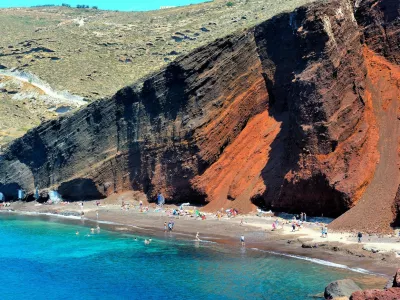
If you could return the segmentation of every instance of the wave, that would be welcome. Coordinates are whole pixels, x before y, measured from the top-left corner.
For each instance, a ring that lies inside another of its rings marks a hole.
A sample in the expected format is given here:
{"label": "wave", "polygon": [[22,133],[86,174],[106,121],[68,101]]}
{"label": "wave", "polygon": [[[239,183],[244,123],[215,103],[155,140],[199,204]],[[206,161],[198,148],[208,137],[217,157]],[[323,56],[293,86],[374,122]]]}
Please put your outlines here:
{"label": "wave", "polygon": [[346,265],[336,263],[325,260],[303,256],[273,251],[267,250],[263,250],[256,248],[250,248],[253,250],[262,252],[270,254],[276,255],[298,259],[308,261],[314,263],[331,267],[349,270],[355,272],[364,274],[369,275],[375,275],[387,277],[385,274],[377,273],[361,268],[353,268]]}

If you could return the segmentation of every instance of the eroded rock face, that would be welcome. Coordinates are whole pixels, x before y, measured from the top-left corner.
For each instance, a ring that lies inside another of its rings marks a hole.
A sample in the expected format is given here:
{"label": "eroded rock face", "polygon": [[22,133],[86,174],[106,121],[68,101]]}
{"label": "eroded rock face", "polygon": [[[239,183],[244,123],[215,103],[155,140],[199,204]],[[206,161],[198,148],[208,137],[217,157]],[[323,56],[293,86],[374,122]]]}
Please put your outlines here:
{"label": "eroded rock face", "polygon": [[351,295],[350,300],[393,300],[400,299],[400,288],[390,288],[386,290],[381,290],[375,289],[371,290],[359,291],[355,292]]}
{"label": "eroded rock face", "polygon": [[[363,25],[373,24],[396,30],[398,21],[392,14],[380,13],[384,7],[397,4],[391,1],[381,0],[378,6],[367,1],[355,2],[339,0],[311,4],[277,16],[243,33],[221,39],[178,60],[156,74],[120,91],[112,98],[96,102],[73,115],[43,124],[12,144],[0,159],[0,183],[4,185],[17,184],[32,192],[34,188],[57,188],[66,199],[94,198],[125,190],[142,190],[152,199],[158,191],[163,191],[168,201],[183,201],[208,203],[205,209],[212,210],[231,207],[247,212],[260,205],[280,210],[337,216],[350,208],[361,199],[373,181],[382,156],[380,145],[381,121],[385,116],[385,105],[396,105],[396,94],[378,91],[388,80],[392,89],[398,82],[388,78],[379,80],[378,76],[390,74],[385,70],[374,72],[378,57],[395,67],[399,53],[392,44],[397,42],[396,31],[392,31],[394,37],[377,35],[382,32]],[[393,218],[394,196],[382,204],[390,206],[390,215],[385,222]],[[386,44],[379,48],[376,39],[380,39]]]}

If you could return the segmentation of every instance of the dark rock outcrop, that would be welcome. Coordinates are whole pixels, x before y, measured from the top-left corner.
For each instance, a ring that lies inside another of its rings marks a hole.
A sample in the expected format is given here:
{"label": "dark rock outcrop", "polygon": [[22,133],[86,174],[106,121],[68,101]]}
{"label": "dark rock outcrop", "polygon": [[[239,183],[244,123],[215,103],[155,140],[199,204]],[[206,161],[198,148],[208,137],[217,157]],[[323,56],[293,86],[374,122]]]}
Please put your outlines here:
{"label": "dark rock outcrop", "polygon": [[400,269],[398,269],[395,275],[394,275],[392,287],[395,287],[400,288]]}
{"label": "dark rock outcrop", "polygon": [[[141,190],[153,199],[158,191],[163,191],[168,201],[188,201],[192,203],[208,203],[206,209],[213,210],[233,206],[244,212],[252,210],[257,205],[293,212],[304,211],[309,215],[338,216],[365,198],[369,206],[374,189],[385,187],[382,175],[388,170],[383,167],[396,151],[395,166],[397,161],[397,139],[393,139],[386,152],[379,137],[397,133],[386,128],[397,119],[396,91],[400,90],[396,77],[398,57],[398,2],[386,0],[364,1],[337,0],[326,2],[317,2],[277,16],[243,33],[220,39],[177,60],[159,72],[119,91],[114,97],[95,102],[78,112],[44,124],[12,143],[0,158],[0,187],[16,183],[32,194],[35,187],[57,189],[65,198],[82,199],[101,197],[125,190]],[[387,229],[395,217],[394,200],[400,177],[394,168],[389,170],[394,179],[394,193],[390,190],[380,203],[385,208],[379,230]],[[392,93],[382,93],[382,87],[389,87]],[[344,218],[340,224],[354,226]],[[364,221],[372,222],[375,214]],[[394,12],[385,11],[389,6]]]}
{"label": "dark rock outcrop", "polygon": [[339,297],[350,297],[353,293],[357,291],[361,291],[361,289],[353,280],[349,279],[342,279],[344,280],[339,280],[332,282],[325,288],[324,295],[325,299],[333,299]]}

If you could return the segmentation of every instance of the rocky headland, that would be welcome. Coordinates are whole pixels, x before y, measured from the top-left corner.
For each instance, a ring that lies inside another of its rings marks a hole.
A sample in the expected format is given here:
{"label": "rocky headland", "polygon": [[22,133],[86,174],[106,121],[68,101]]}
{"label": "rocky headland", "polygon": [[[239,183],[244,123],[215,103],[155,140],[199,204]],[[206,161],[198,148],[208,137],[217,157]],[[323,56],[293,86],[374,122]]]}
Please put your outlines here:
{"label": "rocky headland", "polygon": [[44,123],[9,145],[0,158],[0,190],[9,198],[16,198],[16,189],[22,187],[32,196],[35,189],[55,189],[67,200],[100,199],[115,193],[129,190],[142,191],[152,201],[160,190],[169,202],[189,202],[205,205],[204,210],[214,211],[223,207],[234,207],[243,212],[251,212],[258,206],[270,208],[275,211],[305,212],[309,215],[341,216],[330,225],[331,229],[388,232],[399,223],[399,129],[400,69],[399,0],[336,0],[316,2],[276,16],[248,30],[217,40],[178,59],[159,71],[117,92],[113,97],[96,101],[73,114]]}

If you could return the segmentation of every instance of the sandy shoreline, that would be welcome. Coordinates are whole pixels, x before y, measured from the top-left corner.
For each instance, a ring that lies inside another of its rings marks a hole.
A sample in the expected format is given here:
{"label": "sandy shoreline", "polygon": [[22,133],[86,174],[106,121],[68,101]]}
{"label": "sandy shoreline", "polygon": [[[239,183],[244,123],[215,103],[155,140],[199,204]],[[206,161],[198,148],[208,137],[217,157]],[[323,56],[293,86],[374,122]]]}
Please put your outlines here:
{"label": "sandy shoreline", "polygon": [[[269,252],[278,255],[285,255],[300,259],[308,260],[334,267],[345,268],[362,273],[370,272],[385,277],[381,279],[383,283],[395,273],[400,261],[397,257],[400,252],[400,239],[396,237],[365,236],[364,243],[358,244],[354,233],[328,233],[328,238],[320,238],[320,226],[313,223],[307,223],[300,231],[292,232],[290,224],[286,224],[275,231],[272,231],[272,223],[277,217],[259,217],[255,215],[240,215],[234,218],[223,217],[219,220],[209,213],[206,220],[196,219],[192,217],[170,217],[164,212],[153,212],[154,208],[150,208],[149,212],[143,213],[137,208],[132,207],[128,210],[121,210],[121,204],[103,201],[101,206],[97,207],[94,201],[83,202],[84,219],[80,218],[81,208],[77,203],[50,205],[42,205],[32,202],[20,202],[12,203],[10,207],[3,207],[0,211],[41,216],[49,218],[68,216],[63,218],[63,222],[72,222],[91,227],[95,227],[97,221],[102,228],[111,230],[148,236],[163,237],[170,234],[179,239],[193,240],[198,231],[201,239],[211,241],[231,247],[240,247],[239,239],[242,234],[246,237],[246,248]],[[168,221],[173,220],[175,224],[173,233],[164,233],[164,223]],[[242,218],[244,223],[240,225]],[[96,210],[99,214],[97,219]],[[284,220],[280,219],[280,224]]]}

